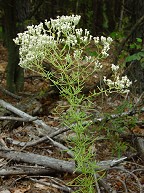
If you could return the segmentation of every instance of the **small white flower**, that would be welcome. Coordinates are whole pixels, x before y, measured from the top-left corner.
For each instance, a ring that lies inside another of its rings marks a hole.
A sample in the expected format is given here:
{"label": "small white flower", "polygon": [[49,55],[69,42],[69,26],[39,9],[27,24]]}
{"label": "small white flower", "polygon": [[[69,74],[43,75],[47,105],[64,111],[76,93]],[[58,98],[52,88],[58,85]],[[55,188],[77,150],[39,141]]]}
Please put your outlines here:
{"label": "small white flower", "polygon": [[71,62],[71,58],[70,54],[66,54],[66,55],[65,59],[67,63],[70,63]]}
{"label": "small white flower", "polygon": [[108,37],[107,40],[107,41],[109,44],[114,40],[110,37]]}
{"label": "small white flower", "polygon": [[101,69],[102,68],[102,64],[97,60],[95,62],[95,69]]}
{"label": "small white flower", "polygon": [[102,43],[105,43],[106,41],[106,37],[102,36],[101,35],[101,39],[100,37]]}
{"label": "small white flower", "polygon": [[101,54],[104,56],[102,57],[106,57],[110,55],[106,52],[107,51],[103,49],[101,52]]}
{"label": "small white flower", "polygon": [[97,44],[99,43],[100,39],[99,37],[94,37],[93,40],[94,38],[94,43]]}
{"label": "small white flower", "polygon": [[79,59],[80,59],[82,52],[81,50],[74,50],[74,51],[73,55],[76,60]]}
{"label": "small white flower", "polygon": [[112,71],[118,71],[119,68],[120,67],[113,64],[112,65],[111,67]]}
{"label": "small white flower", "polygon": [[113,89],[114,89],[121,93],[127,93],[129,92],[128,88],[130,87],[132,83],[127,77],[128,76],[123,76],[122,75],[121,80],[119,76],[117,76],[115,81],[109,80],[111,79],[106,79],[105,75],[103,78],[103,79],[105,83],[106,84],[107,84],[110,90]]}

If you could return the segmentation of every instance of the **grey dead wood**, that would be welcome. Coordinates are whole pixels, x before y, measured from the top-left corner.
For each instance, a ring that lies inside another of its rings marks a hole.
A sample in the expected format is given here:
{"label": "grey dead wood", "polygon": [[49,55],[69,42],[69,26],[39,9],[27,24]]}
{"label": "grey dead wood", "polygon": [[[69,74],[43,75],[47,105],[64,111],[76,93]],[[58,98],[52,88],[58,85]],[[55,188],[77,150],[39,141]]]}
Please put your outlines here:
{"label": "grey dead wood", "polygon": [[[49,141],[52,145],[60,149],[61,150],[66,152],[69,156],[74,157],[73,152],[68,148],[62,144],[54,140],[48,136],[46,136],[47,138],[47,143]],[[26,145],[31,142],[21,142],[17,140],[15,140],[11,138],[7,138],[6,141],[10,144],[12,144],[17,146],[24,147],[22,148],[23,150],[27,147],[30,147]],[[33,146],[37,145],[38,144],[33,144]]]}
{"label": "grey dead wood", "polygon": [[49,175],[55,172],[56,171],[50,170],[52,169],[43,168],[35,167],[31,167],[23,166],[23,168],[18,166],[16,167],[17,166],[13,167],[9,167],[7,166],[4,168],[0,169],[0,176],[7,176],[14,175],[12,176],[17,175],[32,175],[30,176],[39,175],[46,175],[50,174]]}
{"label": "grey dead wood", "polygon": [[[11,150],[8,148],[6,148],[0,147],[0,157],[6,158],[12,160],[19,162],[23,162],[27,163],[34,164],[41,166],[45,166],[43,167],[49,168],[62,172],[66,172],[71,173],[75,172],[76,167],[75,166],[75,162],[73,161],[66,161],[54,158],[53,158],[46,156],[39,155],[39,154],[19,152],[17,151]],[[96,168],[97,166],[96,171],[98,171],[102,170],[107,169],[123,162],[128,158],[126,157],[122,158],[113,160],[102,161],[97,163]]]}
{"label": "grey dead wood", "polygon": [[9,116],[0,116],[0,120],[8,120],[17,121],[26,122],[30,122],[35,120],[38,118],[35,117],[31,119],[26,118],[22,118]]}
{"label": "grey dead wood", "polygon": [[[8,143],[22,147],[23,147],[23,149],[27,147],[31,147],[37,145],[46,141],[49,141],[48,137],[47,136],[47,135],[44,136],[38,139],[27,142],[22,142],[15,140],[14,140],[11,138],[7,138],[6,140]],[[49,135],[50,139],[51,138],[57,137],[56,136],[68,131],[70,130],[67,128],[62,128],[60,129],[59,129],[50,134]]]}
{"label": "grey dead wood", "polygon": [[[23,118],[32,120],[35,119],[34,117],[20,110],[12,105],[8,103],[3,100],[0,99],[0,106],[1,106],[6,109]],[[36,120],[35,120],[32,122],[39,126],[43,128],[47,133],[50,133],[55,129],[51,127],[44,123],[42,120],[38,119]]]}
{"label": "grey dead wood", "polygon": [[64,185],[57,182],[56,181],[55,179],[53,183],[52,181],[50,182],[45,182],[32,178],[28,178],[32,181],[46,186],[50,186],[55,188],[64,192],[69,192],[70,193],[74,191],[69,187]]}
{"label": "grey dead wood", "polygon": [[[50,170],[50,172],[65,172],[73,174],[75,172],[80,174],[82,172],[80,171],[76,171],[75,161],[68,161],[60,160],[55,158],[47,157],[49,156],[44,156],[32,153],[26,153],[14,151],[9,149],[1,148],[0,151],[0,157],[1,157],[19,162],[23,162],[33,164],[37,166],[42,166],[46,168],[46,170]],[[101,171],[106,169],[106,170],[110,168],[112,164],[112,162],[114,162],[114,160],[107,160],[109,161],[101,162],[97,163],[96,170],[97,171]],[[98,176],[100,185],[108,192],[112,192],[112,190],[109,185],[108,187],[107,185],[103,179],[99,179],[101,178]],[[16,172],[14,172],[10,174],[14,175],[12,174],[16,175]],[[115,161],[116,162],[120,163],[119,159]],[[9,174],[7,173],[9,172],[5,172],[5,175]],[[122,160],[123,162],[123,159]]]}
{"label": "grey dead wood", "polygon": [[34,164],[46,167],[46,168],[50,168],[56,171],[63,172],[73,173],[75,170],[75,165],[74,161],[66,161],[53,158],[46,156],[44,156],[32,153],[25,153],[1,148],[0,151],[0,157],[1,157],[12,160],[19,162],[23,162],[27,163]]}

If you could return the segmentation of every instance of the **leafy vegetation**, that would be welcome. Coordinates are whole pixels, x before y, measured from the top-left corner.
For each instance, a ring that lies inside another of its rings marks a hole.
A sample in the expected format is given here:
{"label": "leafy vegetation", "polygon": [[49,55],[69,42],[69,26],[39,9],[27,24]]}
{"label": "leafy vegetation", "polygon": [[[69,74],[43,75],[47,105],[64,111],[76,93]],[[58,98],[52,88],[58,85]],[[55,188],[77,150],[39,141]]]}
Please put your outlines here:
{"label": "leafy vegetation", "polygon": [[[102,36],[100,37],[92,37],[87,29],[83,31],[81,28],[77,29],[76,26],[80,20],[80,16],[62,16],[44,22],[47,27],[46,31],[43,27],[42,23],[36,26],[28,26],[28,30],[21,34],[13,41],[20,46],[20,64],[23,68],[27,68],[40,74],[44,77],[49,79],[57,86],[60,91],[61,96],[65,98],[68,102],[69,106],[65,116],[63,116],[63,124],[74,132],[75,136],[71,140],[71,144],[75,162],[77,166],[76,170],[82,173],[76,180],[81,188],[76,191],[77,192],[93,193],[94,189],[93,185],[95,181],[95,174],[97,166],[93,156],[93,144],[95,140],[92,136],[86,135],[89,129],[91,124],[88,120],[89,118],[87,112],[91,106],[90,98],[99,95],[103,93],[107,94],[116,92],[125,93],[129,92],[128,88],[131,84],[131,83],[126,76],[120,78],[118,72],[119,67],[112,64],[111,66],[114,76],[114,80],[111,80],[104,77],[104,81],[108,88],[109,89],[99,88],[99,92],[96,92],[88,97],[82,94],[82,89],[87,79],[96,71],[98,72],[102,67],[100,61],[108,56],[109,46],[113,40],[110,37],[106,38]],[[84,49],[93,41],[97,50],[97,54],[88,55],[84,55]],[[43,63],[44,60],[49,61],[53,69],[53,72],[48,72],[44,70]],[[116,148],[120,157],[121,151],[125,151],[125,143],[117,143]],[[94,69],[89,67],[94,63]],[[86,103],[83,105],[84,100]]]}
{"label": "leafy vegetation", "polygon": [[144,51],[143,47],[142,40],[141,38],[136,38],[136,42],[135,42],[131,44],[130,43],[130,48],[131,50],[135,50],[136,53],[133,54],[127,57],[126,58],[125,62],[129,62],[136,61],[136,60],[140,62],[140,64],[142,67],[143,69],[144,67]]}

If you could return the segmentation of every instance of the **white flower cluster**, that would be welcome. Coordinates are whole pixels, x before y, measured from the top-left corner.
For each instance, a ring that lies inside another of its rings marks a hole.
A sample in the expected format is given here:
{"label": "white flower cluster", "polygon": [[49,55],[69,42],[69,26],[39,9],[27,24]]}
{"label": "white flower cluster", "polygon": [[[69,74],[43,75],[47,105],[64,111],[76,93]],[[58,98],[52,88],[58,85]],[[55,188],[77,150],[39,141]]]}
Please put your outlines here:
{"label": "white flower cluster", "polygon": [[[24,68],[28,68],[35,71],[42,70],[42,61],[46,59],[52,62],[59,61],[60,57],[58,60],[56,58],[61,50],[65,50],[61,55],[67,64],[73,60],[69,57],[73,57],[76,61],[82,59],[83,52],[83,48],[89,44],[93,39],[96,45],[100,43],[101,47],[100,51],[103,58],[104,57],[109,56],[107,52],[112,41],[110,37],[107,38],[102,36],[100,37],[92,37],[87,29],[83,30],[82,28],[76,28],[76,26],[79,22],[81,16],[77,15],[73,15],[69,16],[59,16],[55,19],[50,19],[50,21],[45,20],[44,24],[42,23],[36,25],[28,26],[26,31],[18,34],[14,41],[19,47],[20,61],[19,65]],[[95,64],[95,70],[103,68],[102,67],[101,63],[98,61],[100,57],[90,56],[85,56],[86,62]],[[68,55],[65,51],[66,48],[68,48]]]}
{"label": "white flower cluster", "polygon": [[15,38],[14,41],[16,44],[20,46],[19,51],[20,57],[20,61],[19,65],[24,68],[30,68],[35,66],[32,64],[36,64],[40,62],[41,61],[43,61],[46,55],[46,54],[45,50],[55,46],[56,45],[56,41],[55,41],[53,36],[49,35],[49,36],[47,35],[42,23],[38,24],[40,25],[33,26],[35,25],[29,26],[27,28],[28,30],[22,33],[18,33],[18,37]]}
{"label": "white flower cluster", "polygon": [[82,54],[82,50],[80,50],[76,49],[75,51],[74,49],[73,55],[75,60],[79,60],[80,59]]}
{"label": "white flower cluster", "polygon": [[102,36],[99,38],[100,37],[95,37],[93,38],[94,42],[96,45],[100,43],[102,43],[100,44],[104,47],[103,48],[101,52],[102,56],[105,57],[109,56],[110,55],[106,52],[108,52],[110,48],[110,45],[112,42],[113,41],[111,37],[105,38],[107,37]]}
{"label": "white flower cluster", "polygon": [[112,64],[111,68],[113,72],[115,72],[119,70],[119,66],[117,64],[117,66],[113,64]]}
{"label": "white flower cluster", "polygon": [[[115,79],[113,81],[109,79],[106,79],[105,75],[103,79],[106,85],[108,85],[109,89],[111,90],[115,89],[122,93],[127,93],[129,92],[128,88],[130,87],[132,83],[128,78],[127,76],[122,76],[120,79],[120,76],[115,73],[114,76],[115,74]],[[119,66],[115,66],[113,63],[111,67],[112,71],[117,72],[119,68]]]}
{"label": "white flower cluster", "polygon": [[81,17],[82,16],[76,15],[73,15],[69,16],[57,16],[57,18],[55,19],[50,19],[50,21],[45,20],[45,25],[46,25],[48,29],[52,29],[54,33],[55,32],[57,31],[65,34],[69,34],[73,31],[74,31],[76,25],[78,24]]}
{"label": "white flower cluster", "polygon": [[[77,15],[73,15],[71,16],[59,16],[58,15],[56,19],[50,19],[50,21],[45,20],[45,24],[41,23],[37,25],[28,26],[26,31],[22,33],[19,33],[17,37],[13,40],[19,47],[20,61],[19,65],[24,68],[30,68],[35,67],[33,66],[37,64],[39,65],[41,61],[45,59],[45,57],[49,57],[51,51],[54,51],[57,46],[61,44],[70,46],[68,48],[83,44],[85,45],[91,41],[92,37],[87,29],[83,31],[80,27],[80,29],[76,29],[76,25],[78,24],[81,17]],[[44,26],[44,24],[47,28],[46,30]]]}
{"label": "white flower cluster", "polygon": [[103,67],[101,63],[100,64],[99,60],[96,60],[95,63],[95,69],[101,69]]}
{"label": "white flower cluster", "polygon": [[[94,70],[98,70],[102,68],[102,66],[98,59],[106,57],[110,54],[106,53],[109,51],[111,42],[112,42],[112,38],[109,37],[107,38],[103,36],[99,37],[92,37],[87,29],[83,30],[82,28],[76,29],[76,25],[78,24],[81,17],[78,15],[73,15],[71,16],[59,16],[55,19],[50,19],[50,21],[45,20],[44,24],[42,23],[36,25],[28,26],[26,31],[23,33],[19,33],[17,37],[13,40],[19,47],[20,61],[19,65],[24,68],[28,68],[34,71],[43,72],[43,68],[42,63],[44,59],[51,61],[54,65],[55,62],[62,61],[67,63],[65,64],[73,63],[73,59],[78,61],[84,58],[87,63],[95,64]],[[121,92],[128,92],[127,88],[132,84],[126,76],[120,78],[117,74],[119,67],[112,64],[111,68],[115,76],[115,80],[113,81],[104,77],[104,81],[109,87],[109,89],[116,89]],[[89,44],[93,40],[96,46],[100,52],[100,57],[94,56],[87,56],[83,57],[84,53],[83,52],[83,48]]]}
{"label": "white flower cluster", "polygon": [[78,44],[78,40],[79,40],[84,43],[85,43],[89,42],[92,38],[92,37],[87,29],[86,28],[84,32],[82,28],[76,29],[76,25],[78,24],[81,17],[82,16],[77,15],[73,15],[71,16],[57,16],[57,18],[55,19],[50,19],[50,21],[45,20],[45,24],[49,30],[50,33],[54,33],[56,35],[58,43],[62,43],[62,42],[69,46],[74,46]]}

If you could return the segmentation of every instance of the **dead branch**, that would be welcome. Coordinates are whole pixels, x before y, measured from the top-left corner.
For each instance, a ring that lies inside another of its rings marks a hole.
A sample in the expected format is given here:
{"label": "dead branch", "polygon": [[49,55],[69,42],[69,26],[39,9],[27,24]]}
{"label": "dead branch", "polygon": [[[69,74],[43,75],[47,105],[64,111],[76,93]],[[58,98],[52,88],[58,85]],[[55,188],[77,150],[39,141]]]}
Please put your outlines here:
{"label": "dead branch", "polygon": [[[49,168],[62,172],[66,172],[71,173],[75,172],[75,165],[74,161],[65,161],[54,158],[49,157],[47,156],[43,156],[38,154],[30,153],[25,153],[12,150],[11,150],[7,148],[0,147],[0,157],[1,157],[17,161],[18,162],[24,162],[38,165],[43,166],[47,168]],[[123,158],[112,160],[102,161],[97,163],[97,167],[96,171],[103,170],[114,166],[119,164],[128,159],[129,159],[129,157],[125,157]]]}
{"label": "dead branch", "polygon": [[51,142],[53,146],[57,147],[62,150],[66,152],[67,154],[73,158],[74,156],[73,152],[68,148],[62,144],[58,142],[53,140],[53,139],[48,136],[47,137],[50,142],[50,144]]}
{"label": "dead branch", "polygon": [[24,122],[31,122],[37,119],[37,117],[33,117],[32,119],[28,118],[21,118],[17,117],[5,116],[0,116],[0,120],[10,120]]}
{"label": "dead branch", "polygon": [[4,176],[17,175],[32,175],[30,176],[39,175],[46,175],[54,173],[54,171],[50,169],[44,168],[41,167],[41,168],[37,166],[36,167],[32,166],[34,167],[23,166],[23,168],[18,166],[16,167],[17,166],[13,167],[8,167],[8,166],[6,167],[1,169],[0,172],[0,176]]}
{"label": "dead branch", "polygon": [[[33,141],[27,142],[21,142],[16,140],[10,139],[12,138],[7,138],[6,140],[8,143],[22,147],[24,147],[23,149],[27,147],[31,147],[37,145],[46,141],[48,141],[48,137],[46,136],[43,137]],[[56,136],[65,132],[69,130],[68,128],[64,128],[60,129],[50,134],[49,137],[52,138],[56,137]]]}
{"label": "dead branch", "polygon": [[65,192],[69,192],[69,193],[73,192],[73,190],[67,186],[61,185],[56,183],[50,182],[45,182],[32,178],[28,178],[32,181],[46,186],[50,186],[63,191]]}
{"label": "dead branch", "polygon": [[[25,145],[25,147],[28,147],[36,145],[44,142],[48,140],[47,136],[45,136],[41,138],[30,142],[27,142]],[[57,129],[56,127],[57,130],[50,134],[49,133],[49,137],[53,138],[56,137],[56,136],[61,134],[65,132],[70,130],[71,129],[64,127],[66,128]]]}
{"label": "dead branch", "polygon": [[18,162],[24,162],[32,164],[34,164],[46,167],[46,168],[50,168],[56,171],[63,172],[73,173],[75,170],[75,163],[71,161],[65,161],[53,158],[46,156],[44,156],[32,153],[25,153],[1,148],[0,151],[0,157],[1,157],[17,161]]}
{"label": "dead branch", "polygon": [[94,175],[95,183],[95,185],[97,192],[98,193],[102,192],[100,190],[100,188],[98,183],[98,179],[96,173]]}
{"label": "dead branch", "polygon": [[105,189],[107,193],[113,193],[114,192],[108,183],[103,179],[101,177],[99,174],[96,174],[98,181],[99,185]]}
{"label": "dead branch", "polygon": [[[18,109],[12,105],[8,103],[3,100],[0,99],[0,105],[6,109],[10,111],[23,118],[33,120],[31,119],[35,119],[36,118]],[[42,127],[47,133],[51,133],[52,129],[53,130],[55,129],[45,124],[42,120],[38,119],[36,120],[34,120],[33,123],[37,124],[37,125]]]}
{"label": "dead branch", "polygon": [[[118,114],[112,114],[106,117],[93,118],[95,119],[91,121],[87,121],[83,123],[86,124],[89,122],[94,123],[98,123],[103,121],[108,122],[109,120],[118,118],[128,116],[132,116],[138,113],[143,113],[144,112],[144,108],[140,109],[141,110],[136,110],[133,108],[132,110]],[[141,125],[144,123],[140,121],[135,122],[140,125]]]}
{"label": "dead branch", "polygon": [[[74,157],[73,154],[73,152],[68,148],[62,144],[58,142],[53,140],[53,139],[48,136],[44,136],[47,137],[47,143],[49,141],[53,146],[57,147],[63,151],[65,151],[70,157]],[[26,146],[30,144],[27,144],[31,142],[21,142],[17,140],[15,140],[11,138],[7,138],[6,141],[10,144],[12,144],[18,146],[23,147],[22,150],[23,150],[27,147],[29,146]]]}
{"label": "dead branch", "polygon": [[[81,173],[80,171],[76,171],[76,169],[74,161],[65,161],[49,157],[31,153],[27,153],[19,152],[7,149],[1,148],[0,151],[0,157],[6,158],[7,159],[14,160],[18,162],[24,162],[36,165],[45,167],[47,171],[47,167],[48,168],[48,172],[57,172],[55,171],[61,172],[76,173]],[[112,166],[113,164],[111,163],[115,160],[110,160],[106,161],[97,163],[96,171],[109,170]],[[104,180],[99,178],[101,177],[97,174],[96,174],[98,179],[99,179],[99,183],[108,193],[112,192],[112,188],[106,184]],[[15,172],[11,171],[11,176],[12,175],[27,174],[25,173]],[[0,174],[6,175],[10,174],[10,171],[9,173],[5,171],[5,172],[2,173],[2,171]],[[118,159],[118,163],[120,163],[120,162]],[[39,171],[41,171],[40,169]],[[124,159],[123,160],[124,162]]]}
{"label": "dead branch", "polygon": [[5,94],[9,95],[9,96],[14,98],[18,100],[20,100],[22,97],[14,94],[9,91],[5,89],[1,86],[0,85],[0,90]]}

